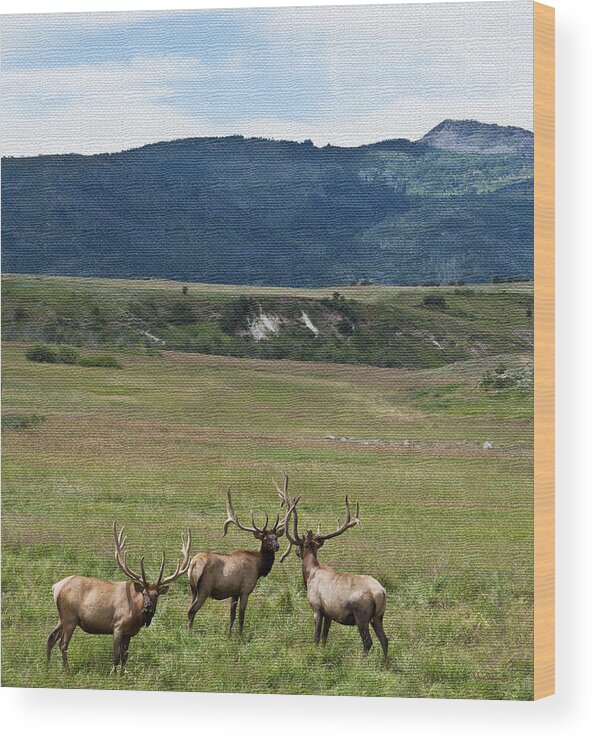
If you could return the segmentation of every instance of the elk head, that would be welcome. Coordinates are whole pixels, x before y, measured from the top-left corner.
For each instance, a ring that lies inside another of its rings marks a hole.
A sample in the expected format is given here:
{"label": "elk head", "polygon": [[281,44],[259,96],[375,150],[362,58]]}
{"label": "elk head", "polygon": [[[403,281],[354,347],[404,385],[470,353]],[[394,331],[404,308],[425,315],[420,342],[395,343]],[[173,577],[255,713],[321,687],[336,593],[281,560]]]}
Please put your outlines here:
{"label": "elk head", "polygon": [[[303,559],[307,552],[310,551],[316,556],[318,549],[322,547],[326,541],[340,535],[349,529],[357,525],[363,527],[359,518],[359,504],[357,501],[355,515],[352,519],[348,498],[346,494],[345,501],[345,519],[342,526],[337,519],[337,529],[331,532],[325,534],[321,534],[319,525],[316,533],[309,529],[300,536],[298,532],[298,519],[296,505],[298,500],[292,501],[288,510],[285,521],[286,525],[285,531],[288,542],[288,547],[282,556],[280,561],[284,561],[291,551],[292,546],[296,546],[296,553],[299,558]],[[292,516],[293,524],[292,532],[289,531],[290,516]]]}
{"label": "elk head", "polygon": [[288,495],[288,484],[289,478],[285,474],[284,483],[284,489],[282,490],[274,483],[281,501],[281,505],[286,509],[285,515],[281,521],[279,512],[273,526],[269,529],[269,516],[265,513],[265,523],[261,529],[255,523],[253,512],[250,513],[251,521],[252,526],[245,526],[239,520],[234,510],[231,497],[231,488],[228,486],[227,495],[227,518],[224,524],[224,536],[226,535],[230,524],[233,524],[241,530],[252,534],[256,539],[261,541],[261,547],[263,551],[274,553],[279,549],[279,543],[278,539],[284,534],[291,506],[297,502],[301,498],[290,499]]}
{"label": "elk head", "polygon": [[146,576],[143,556],[140,561],[140,573],[135,572],[127,565],[125,546],[127,537],[123,535],[124,527],[118,532],[115,520],[113,526],[113,532],[115,544],[115,557],[118,564],[123,573],[132,580],[136,593],[143,593],[144,603],[142,619],[145,626],[149,626],[155,613],[159,596],[165,594],[169,589],[169,585],[181,575],[187,571],[190,560],[191,536],[190,528],[188,528],[186,542],[183,533],[182,538],[182,547],[183,559],[178,561],[177,569],[170,575],[164,578],[165,558],[163,553],[158,577],[156,581],[149,581]]}

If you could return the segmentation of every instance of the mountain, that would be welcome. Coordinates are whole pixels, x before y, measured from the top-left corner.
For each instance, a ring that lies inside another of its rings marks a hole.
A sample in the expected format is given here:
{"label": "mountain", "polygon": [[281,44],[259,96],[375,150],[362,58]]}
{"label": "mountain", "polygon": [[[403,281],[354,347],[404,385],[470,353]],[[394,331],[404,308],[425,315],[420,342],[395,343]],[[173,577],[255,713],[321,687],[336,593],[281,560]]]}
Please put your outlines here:
{"label": "mountain", "polygon": [[455,120],[445,120],[426,134],[418,141],[435,149],[444,150],[461,153],[490,154],[511,154],[529,152],[533,152],[533,134],[525,129],[510,126],[506,127],[482,123],[472,120],[459,121]]}
{"label": "mountain", "polygon": [[116,277],[158,277],[207,282],[299,286],[323,286],[365,279],[380,283],[403,284],[437,281],[489,281],[494,277],[532,276],[533,263],[533,149],[531,132],[470,122],[444,122],[417,142],[399,139],[350,148],[235,136],[176,140],[113,154],[92,155],[53,155],[2,159],[2,232],[4,272]]}

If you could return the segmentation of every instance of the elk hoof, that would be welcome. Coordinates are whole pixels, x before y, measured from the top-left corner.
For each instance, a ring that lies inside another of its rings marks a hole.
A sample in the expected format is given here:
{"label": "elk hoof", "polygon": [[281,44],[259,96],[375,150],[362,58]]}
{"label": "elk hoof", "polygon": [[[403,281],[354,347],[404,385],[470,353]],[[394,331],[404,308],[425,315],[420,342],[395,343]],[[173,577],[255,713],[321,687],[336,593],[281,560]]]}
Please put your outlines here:
{"label": "elk hoof", "polygon": [[118,673],[118,668],[117,666],[113,666],[110,672],[110,675],[117,675]]}

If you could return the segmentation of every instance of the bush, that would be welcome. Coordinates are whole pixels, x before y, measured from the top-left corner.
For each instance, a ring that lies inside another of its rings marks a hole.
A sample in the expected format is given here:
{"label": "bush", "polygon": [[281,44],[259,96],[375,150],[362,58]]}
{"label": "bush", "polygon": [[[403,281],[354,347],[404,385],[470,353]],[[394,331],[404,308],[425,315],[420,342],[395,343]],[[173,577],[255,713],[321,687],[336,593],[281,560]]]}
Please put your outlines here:
{"label": "bush", "polygon": [[123,369],[122,365],[118,360],[111,356],[104,355],[102,356],[81,357],[78,361],[78,365],[85,367],[93,367],[110,368]]}
{"label": "bush", "polygon": [[85,367],[98,367],[123,369],[122,365],[118,360],[111,356],[106,355],[90,356],[81,356],[77,350],[68,346],[64,346],[57,348],[53,348],[47,345],[40,344],[32,347],[27,350],[26,357],[29,360],[42,363],[61,363],[71,365],[77,365]]}
{"label": "bush", "polygon": [[423,305],[428,308],[438,309],[445,310],[447,307],[446,301],[444,296],[440,295],[426,295],[423,299]]}
{"label": "bush", "polygon": [[529,390],[533,389],[534,376],[533,369],[531,365],[509,369],[501,364],[492,371],[487,369],[483,372],[480,387],[486,390],[499,390],[513,388],[524,390]]}
{"label": "bush", "polygon": [[80,359],[80,355],[77,350],[68,346],[63,346],[58,349],[56,353],[57,358],[57,362],[66,364],[73,365],[78,363]]}
{"label": "bush", "polygon": [[197,318],[191,305],[186,301],[175,301],[170,305],[167,317],[168,321],[174,324],[180,325],[196,323]]}
{"label": "bush", "polygon": [[38,426],[46,420],[46,416],[35,414],[31,414],[29,415],[3,415],[2,417],[1,424],[2,430],[8,430],[29,429]]}
{"label": "bush", "polygon": [[31,361],[42,363],[55,363],[59,362],[57,353],[49,346],[41,344],[39,345],[33,346],[26,351],[26,358]]}
{"label": "bush", "polygon": [[247,329],[250,316],[257,314],[259,311],[259,305],[257,301],[250,297],[240,297],[228,303],[219,321],[219,326],[222,331],[228,335],[235,335]]}
{"label": "bush", "polygon": [[354,328],[351,322],[344,316],[339,322],[337,326],[337,329],[340,334],[345,337],[348,337],[352,335],[354,331]]}

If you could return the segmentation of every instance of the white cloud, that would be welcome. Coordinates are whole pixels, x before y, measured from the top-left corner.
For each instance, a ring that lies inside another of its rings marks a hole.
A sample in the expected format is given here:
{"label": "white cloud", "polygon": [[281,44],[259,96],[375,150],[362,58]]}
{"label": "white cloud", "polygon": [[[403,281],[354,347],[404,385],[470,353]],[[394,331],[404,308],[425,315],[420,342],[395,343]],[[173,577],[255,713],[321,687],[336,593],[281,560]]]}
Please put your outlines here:
{"label": "white cloud", "polygon": [[198,59],[174,55],[132,60],[128,63],[110,63],[74,67],[6,70],[2,78],[2,104],[1,120],[3,152],[12,155],[76,152],[87,154],[123,149],[165,139],[190,136],[202,136],[212,132],[203,118],[187,115],[167,103],[167,98],[175,93],[181,83],[194,83],[203,80],[206,72]]}
{"label": "white cloud", "polygon": [[[201,62],[202,45],[183,47],[185,53],[152,55],[151,43],[146,43],[147,56],[121,61],[58,67],[29,67],[26,60],[44,34],[51,35],[52,58],[60,59],[62,32],[106,29],[93,40],[105,52],[113,43],[110,27],[159,20],[160,13],[60,14],[30,17],[12,16],[3,22],[4,51],[19,48],[19,55],[3,67],[0,121],[4,153],[18,155],[71,152],[92,153],[119,150],[151,142],[190,136],[238,134],[300,140],[309,138],[321,146],[328,142],[345,146],[398,137],[418,138],[444,118],[475,118],[486,122],[533,127],[532,4],[526,1],[427,5],[294,7],[227,13],[250,32],[244,47],[222,35],[223,53]],[[225,27],[219,16],[189,12],[179,18],[187,32],[194,22],[210,38]],[[142,27],[131,29],[130,39],[159,44],[159,22],[146,39]],[[177,23],[162,32],[170,42],[176,33]],[[68,47],[72,55],[84,41],[84,34]],[[114,44],[113,57],[123,52]]]}
{"label": "white cloud", "polygon": [[4,153],[17,156],[72,153],[93,154],[127,149],[153,142],[187,137],[212,136],[216,134],[207,122],[194,117],[188,117],[171,108],[141,101],[127,102],[122,98],[117,101],[112,100],[94,103],[92,109],[86,103],[78,103],[62,110],[51,112],[42,119],[38,117],[12,116],[9,129],[3,128],[2,136]]}

